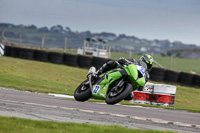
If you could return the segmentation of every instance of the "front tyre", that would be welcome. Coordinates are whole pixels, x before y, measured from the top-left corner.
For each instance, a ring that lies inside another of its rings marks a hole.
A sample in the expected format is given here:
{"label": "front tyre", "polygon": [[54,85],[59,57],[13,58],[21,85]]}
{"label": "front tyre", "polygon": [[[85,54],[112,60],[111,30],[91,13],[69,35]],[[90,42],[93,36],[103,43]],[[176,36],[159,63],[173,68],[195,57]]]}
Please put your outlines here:
{"label": "front tyre", "polygon": [[74,96],[75,100],[80,101],[86,101],[92,97],[91,91],[89,86],[89,82],[90,81],[86,80],[80,84],[76,89],[74,93]]}
{"label": "front tyre", "polygon": [[105,100],[107,104],[112,104],[112,105],[117,103],[121,101],[127,97],[132,91],[132,89],[133,89],[131,84],[130,83],[126,83],[120,88],[116,90],[118,90],[117,92],[114,88],[114,86],[107,95],[106,99]]}

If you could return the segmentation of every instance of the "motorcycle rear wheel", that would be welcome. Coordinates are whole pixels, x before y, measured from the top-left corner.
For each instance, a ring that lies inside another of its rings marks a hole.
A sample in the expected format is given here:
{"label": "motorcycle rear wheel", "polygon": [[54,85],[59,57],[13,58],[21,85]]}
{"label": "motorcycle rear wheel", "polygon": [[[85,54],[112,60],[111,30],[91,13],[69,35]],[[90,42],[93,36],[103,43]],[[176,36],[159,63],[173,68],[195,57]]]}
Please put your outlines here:
{"label": "motorcycle rear wheel", "polygon": [[112,105],[117,103],[123,100],[124,99],[131,93],[132,89],[133,89],[131,84],[129,83],[127,83],[123,85],[120,89],[120,91],[118,95],[116,92],[115,93],[113,89],[114,87],[111,89],[107,95],[106,99],[105,100],[107,104],[111,104]]}
{"label": "motorcycle rear wheel", "polygon": [[84,85],[88,82],[90,81],[86,80],[80,84],[76,89],[74,93],[74,96],[75,100],[84,102],[85,101],[86,101],[92,97],[91,91],[89,86],[89,82],[88,85]]}

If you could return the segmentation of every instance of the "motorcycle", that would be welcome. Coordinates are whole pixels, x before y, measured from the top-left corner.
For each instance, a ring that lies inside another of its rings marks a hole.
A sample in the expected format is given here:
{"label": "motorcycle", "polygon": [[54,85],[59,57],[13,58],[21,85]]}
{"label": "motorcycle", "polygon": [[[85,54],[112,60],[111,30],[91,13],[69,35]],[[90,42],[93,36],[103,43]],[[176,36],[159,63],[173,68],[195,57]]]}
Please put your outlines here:
{"label": "motorcycle", "polygon": [[115,69],[106,72],[103,76],[99,77],[100,76],[95,76],[96,68],[92,66],[89,70],[88,74],[88,78],[79,85],[76,89],[74,93],[74,96],[75,100],[80,101],[86,101],[91,98],[104,100],[108,104],[115,104],[127,98],[131,93],[133,91],[139,87],[140,86],[144,86],[146,82],[145,79],[145,69],[143,66],[135,65],[131,62],[127,59],[125,64],[120,66]]}

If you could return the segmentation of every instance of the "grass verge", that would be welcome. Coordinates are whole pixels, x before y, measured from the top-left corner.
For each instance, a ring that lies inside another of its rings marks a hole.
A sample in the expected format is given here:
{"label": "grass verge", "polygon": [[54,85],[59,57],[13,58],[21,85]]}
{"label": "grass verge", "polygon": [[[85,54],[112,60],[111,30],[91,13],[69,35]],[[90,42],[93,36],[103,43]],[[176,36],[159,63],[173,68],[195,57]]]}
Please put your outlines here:
{"label": "grass verge", "polygon": [[170,131],[163,131],[149,130],[129,129],[124,127],[113,125],[112,126],[104,125],[85,124],[69,123],[60,122],[46,121],[38,121],[34,120],[26,119],[11,117],[6,117],[0,116],[0,133],[108,133],[106,132],[113,133],[125,133],[123,132],[130,133],[174,133]]}
{"label": "grass verge", "polygon": [[[88,71],[87,69],[83,69],[71,67],[64,65],[56,65],[56,64],[40,62],[7,57],[0,57],[0,86],[4,87],[13,88],[21,90],[26,90],[35,92],[50,93],[59,93],[64,94],[73,95],[75,89],[82,81],[86,79],[86,76]],[[199,103],[200,99],[199,94],[200,96],[200,89],[190,87],[186,87],[177,85],[177,91],[175,101],[175,107],[167,107],[167,108],[171,109],[175,109],[186,110],[194,112],[200,112],[200,105]],[[157,106],[147,105],[141,105],[146,106],[166,108],[166,107]],[[128,102],[123,100],[122,104],[131,104]],[[135,105],[134,103],[130,105]]]}

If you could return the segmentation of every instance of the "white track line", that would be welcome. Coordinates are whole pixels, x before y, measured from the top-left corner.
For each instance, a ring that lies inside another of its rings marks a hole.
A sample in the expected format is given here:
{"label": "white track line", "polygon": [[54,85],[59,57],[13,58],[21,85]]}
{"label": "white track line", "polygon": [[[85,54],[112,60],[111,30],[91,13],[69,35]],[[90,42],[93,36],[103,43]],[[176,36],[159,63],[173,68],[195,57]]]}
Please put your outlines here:
{"label": "white track line", "polygon": [[48,93],[48,95],[57,97],[61,98],[65,98],[74,99],[74,96],[61,94]]}
{"label": "white track line", "polygon": [[89,113],[94,113],[113,116],[120,117],[124,117],[122,118],[126,117],[131,119],[144,120],[151,121],[157,123],[171,124],[179,126],[189,127],[193,127],[200,128],[200,125],[190,124],[179,122],[168,121],[159,119],[151,118],[140,117],[127,115],[118,114],[105,112],[94,111],[92,110],[87,110],[75,108],[64,107],[56,106],[41,104],[26,102],[22,102],[7,100],[0,100],[2,101],[16,103],[22,103],[28,105],[32,105],[44,107],[53,108],[59,108],[67,110],[71,110],[84,112]]}

